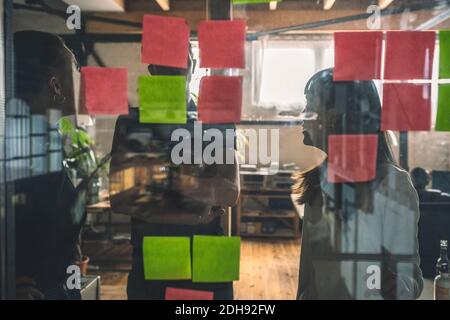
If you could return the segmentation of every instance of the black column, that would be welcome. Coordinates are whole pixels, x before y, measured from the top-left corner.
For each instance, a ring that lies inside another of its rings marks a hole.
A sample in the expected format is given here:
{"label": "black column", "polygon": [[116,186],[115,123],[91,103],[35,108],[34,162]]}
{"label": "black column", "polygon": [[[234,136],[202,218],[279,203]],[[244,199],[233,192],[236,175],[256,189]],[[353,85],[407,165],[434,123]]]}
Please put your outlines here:
{"label": "black column", "polygon": [[231,20],[232,18],[232,0],[207,0],[207,19],[210,20]]}
{"label": "black column", "polygon": [[408,171],[409,171],[409,158],[408,137],[408,132],[400,132],[399,154],[399,163],[402,168]]}
{"label": "black column", "polygon": [[[0,168],[3,172],[0,184],[0,297],[3,299],[14,299],[15,295],[15,229],[14,208],[11,201],[12,197],[13,183],[5,183],[6,171],[6,167],[4,163]],[[2,36],[4,43],[5,89],[5,100],[0,112],[0,119],[5,120],[5,109],[7,104],[15,96],[14,83],[14,60],[12,23],[13,15],[13,0],[5,0],[0,2],[3,7],[3,34]],[[0,144],[2,148],[1,153],[2,159],[5,154],[5,141],[3,140]],[[4,128],[2,133],[0,133],[3,137],[0,139],[4,139]]]}

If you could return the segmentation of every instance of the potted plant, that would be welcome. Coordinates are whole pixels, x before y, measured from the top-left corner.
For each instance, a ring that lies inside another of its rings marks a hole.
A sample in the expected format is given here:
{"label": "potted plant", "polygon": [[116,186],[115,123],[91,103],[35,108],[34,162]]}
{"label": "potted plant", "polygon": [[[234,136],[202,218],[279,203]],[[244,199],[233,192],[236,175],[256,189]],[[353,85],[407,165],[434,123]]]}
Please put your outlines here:
{"label": "potted plant", "polygon": [[[100,179],[101,174],[107,172],[107,168],[109,157],[99,160],[94,151],[94,141],[85,129],[75,126],[69,118],[62,118],[59,124],[59,130],[63,137],[64,145],[64,154],[63,167],[67,170],[72,181],[77,188],[82,189],[86,188],[86,204],[92,204],[99,201]],[[76,260],[82,275],[86,274],[89,261],[89,257],[83,256],[79,240],[77,246],[75,253]]]}

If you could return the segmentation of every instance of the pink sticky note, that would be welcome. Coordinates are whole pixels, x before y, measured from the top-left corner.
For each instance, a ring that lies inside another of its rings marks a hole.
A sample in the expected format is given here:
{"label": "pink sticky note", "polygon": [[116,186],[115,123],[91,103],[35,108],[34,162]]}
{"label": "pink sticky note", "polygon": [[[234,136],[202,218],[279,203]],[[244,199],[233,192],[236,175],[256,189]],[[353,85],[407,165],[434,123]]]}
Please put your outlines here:
{"label": "pink sticky note", "polygon": [[181,18],[150,15],[145,15],[143,22],[142,49],[141,63],[181,68],[187,68],[188,59],[189,43],[190,29],[185,19]]}
{"label": "pink sticky note", "polygon": [[431,79],[435,44],[436,35],[434,31],[392,31],[387,33],[386,47],[385,79],[396,80],[427,79]]}
{"label": "pink sticky note", "polygon": [[342,183],[365,182],[373,180],[376,175],[376,166],[378,142],[378,136],[373,134],[367,135],[330,135],[328,139],[328,182],[333,183]]}
{"label": "pink sticky note", "polygon": [[166,290],[165,296],[165,300],[213,300],[214,294],[213,292],[194,290],[171,288],[167,287]]}
{"label": "pink sticky note", "polygon": [[430,84],[419,84],[392,83],[383,85],[383,101],[381,125],[381,130],[408,131],[429,131],[431,128],[431,88]]}
{"label": "pink sticky note", "polygon": [[334,34],[335,52],[335,59],[334,80],[337,81],[365,80],[380,79],[381,69],[381,64],[383,32],[337,32]]}
{"label": "pink sticky note", "polygon": [[232,21],[204,21],[199,24],[198,29],[198,34],[200,53],[200,61],[201,67],[222,69],[227,68],[245,68],[245,48],[246,24],[244,20],[234,20]]}
{"label": "pink sticky note", "polygon": [[220,123],[239,123],[241,118],[242,98],[242,77],[214,76],[208,76],[201,79],[199,100],[198,101],[198,106],[199,120],[205,123],[215,124]]}
{"label": "pink sticky note", "polygon": [[122,68],[81,67],[81,81],[82,103],[84,103],[88,113],[92,115],[113,115],[128,114],[128,80],[127,69]]}

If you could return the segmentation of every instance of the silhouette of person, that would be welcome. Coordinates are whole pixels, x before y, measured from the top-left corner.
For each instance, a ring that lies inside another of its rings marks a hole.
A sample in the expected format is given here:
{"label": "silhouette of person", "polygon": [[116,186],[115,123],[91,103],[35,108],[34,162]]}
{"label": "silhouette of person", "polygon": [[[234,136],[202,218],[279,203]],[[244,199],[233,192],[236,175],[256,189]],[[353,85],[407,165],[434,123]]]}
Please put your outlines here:
{"label": "silhouette of person", "polygon": [[[67,286],[68,273],[66,268],[75,263],[74,253],[79,234],[85,219],[85,201],[86,189],[84,185],[75,186],[70,179],[67,171],[63,166],[63,154],[62,137],[58,129],[58,119],[75,114],[74,74],[78,72],[75,57],[59,37],[48,33],[33,31],[22,31],[14,34],[16,97],[8,106],[7,114],[17,114],[16,110],[27,110],[31,121],[31,133],[22,126],[24,138],[31,139],[31,157],[28,149],[22,148],[18,156],[23,159],[34,159],[22,169],[20,177],[11,177],[16,195],[13,204],[15,213],[16,233],[16,251],[17,299],[80,299],[79,288]],[[21,116],[11,115],[7,120],[7,131],[12,133],[16,128],[17,120],[28,121]],[[16,140],[7,140],[7,150],[13,150]],[[13,165],[15,160],[11,160],[7,166],[8,172],[12,172],[17,168]]]}
{"label": "silhouette of person", "polygon": [[296,174],[297,181],[293,190],[299,204],[305,204],[302,238],[298,299],[415,299],[420,295],[423,285],[422,275],[419,265],[417,230],[419,215],[418,197],[408,173],[395,164],[389,145],[384,133],[380,131],[380,119],[381,107],[376,87],[372,81],[333,82],[333,68],[318,72],[310,79],[305,89],[307,101],[306,111],[317,114],[317,120],[305,121],[304,143],[319,148],[328,154],[328,139],[330,135],[357,134],[373,134],[378,136],[377,166],[375,179],[369,182],[347,183],[331,183],[327,181],[327,161],[310,171]]}
{"label": "silhouette of person", "polygon": [[[116,125],[111,155],[110,180],[110,194],[111,206],[114,212],[130,215],[132,219],[131,226],[131,240],[133,248],[132,259],[132,269],[129,275],[127,288],[128,298],[132,300],[141,300],[145,299],[164,300],[167,287],[194,289],[213,292],[215,299],[233,299],[233,283],[193,283],[189,280],[183,281],[151,281],[145,280],[142,248],[143,238],[150,236],[169,236],[222,235],[221,218],[227,207],[233,206],[236,202],[239,194],[239,177],[237,163],[229,164],[174,164],[171,158],[171,151],[177,142],[171,141],[172,133],[178,129],[185,129],[192,146],[190,157],[194,157],[194,128],[197,117],[197,108],[189,93],[189,84],[194,64],[190,51],[188,68],[184,69],[152,65],[147,68],[152,76],[162,75],[169,76],[185,76],[187,80],[186,97],[188,109],[186,125],[168,124],[147,124],[139,123],[139,111],[131,107],[129,115],[119,117]],[[126,188],[114,188],[115,181],[121,181],[120,176],[124,171],[131,168],[135,171],[133,183]],[[224,136],[224,156],[228,147],[235,154],[235,146],[226,146],[226,130],[235,128],[231,125],[220,125],[212,127],[203,125],[203,133],[210,128],[220,129]]]}
{"label": "silhouette of person", "polygon": [[415,167],[411,172],[411,176],[413,184],[416,189],[418,193],[420,203],[450,203],[450,194],[444,193],[440,190],[432,189],[427,188],[427,187],[431,181],[430,173],[426,170],[420,167]]}

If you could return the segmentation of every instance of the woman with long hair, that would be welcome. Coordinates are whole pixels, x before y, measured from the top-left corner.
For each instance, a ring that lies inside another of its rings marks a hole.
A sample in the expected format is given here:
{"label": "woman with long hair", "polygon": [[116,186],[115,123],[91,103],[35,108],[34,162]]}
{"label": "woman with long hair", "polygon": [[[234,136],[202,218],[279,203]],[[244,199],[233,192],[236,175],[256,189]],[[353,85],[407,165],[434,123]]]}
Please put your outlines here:
{"label": "woman with long hair", "polygon": [[305,89],[307,102],[306,111],[317,115],[314,120],[306,121],[304,127],[304,143],[316,147],[329,154],[329,137],[333,135],[375,135],[378,140],[377,146],[375,178],[367,182],[338,182],[327,179],[329,166],[327,161],[309,172],[298,173],[294,176],[296,183],[293,188],[294,197],[298,203],[305,206],[302,236],[298,299],[415,299],[420,295],[423,285],[419,261],[417,234],[417,225],[419,217],[418,197],[410,179],[409,174],[395,163],[386,135],[380,129],[381,108],[380,101],[375,84],[371,81],[333,82],[333,68],[319,72],[310,79]]}

